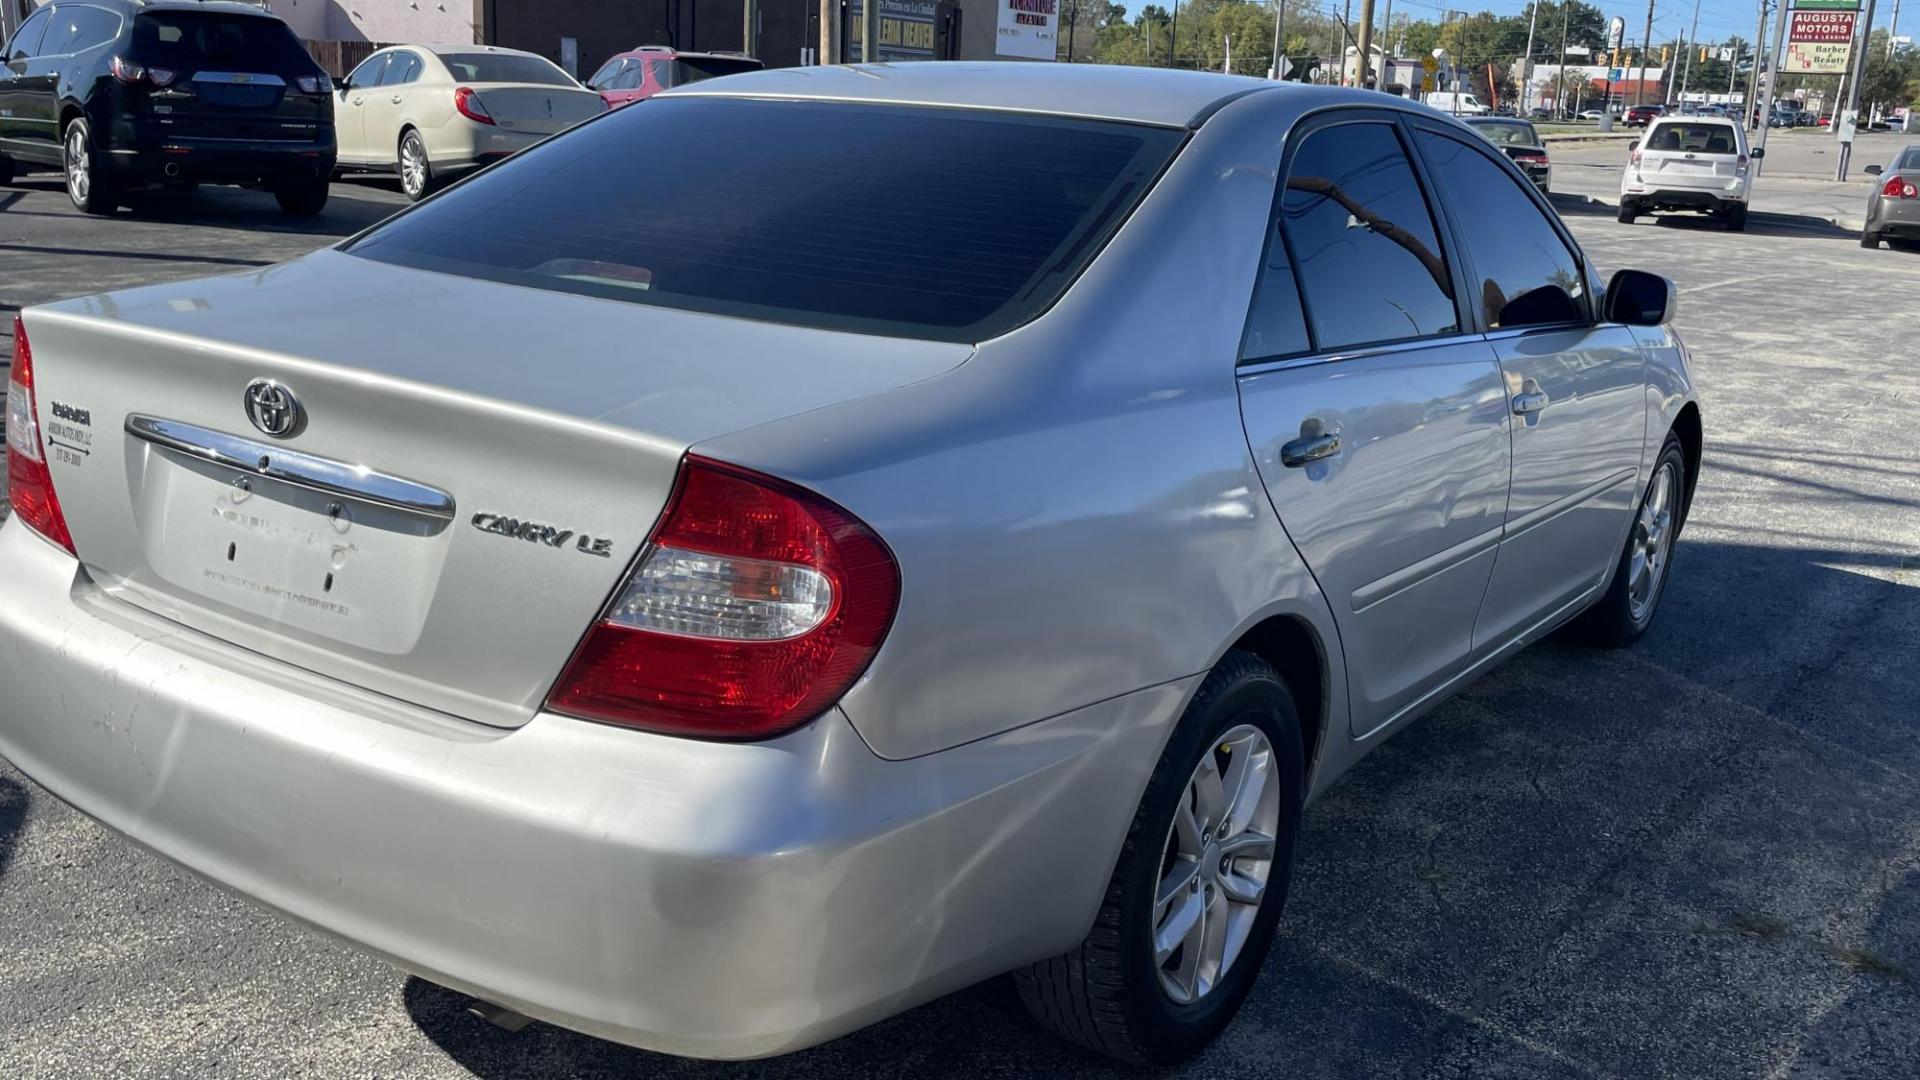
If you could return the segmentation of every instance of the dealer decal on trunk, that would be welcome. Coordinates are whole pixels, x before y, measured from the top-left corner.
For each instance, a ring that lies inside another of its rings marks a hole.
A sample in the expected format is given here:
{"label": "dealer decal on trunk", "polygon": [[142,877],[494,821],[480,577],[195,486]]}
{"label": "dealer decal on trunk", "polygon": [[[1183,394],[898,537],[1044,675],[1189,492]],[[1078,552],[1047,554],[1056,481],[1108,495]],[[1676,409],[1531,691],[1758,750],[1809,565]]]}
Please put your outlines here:
{"label": "dealer decal on trunk", "polygon": [[59,401],[50,401],[51,418],[45,426],[49,453],[52,458],[70,466],[81,466],[90,453],[92,439],[90,410],[73,406]]}

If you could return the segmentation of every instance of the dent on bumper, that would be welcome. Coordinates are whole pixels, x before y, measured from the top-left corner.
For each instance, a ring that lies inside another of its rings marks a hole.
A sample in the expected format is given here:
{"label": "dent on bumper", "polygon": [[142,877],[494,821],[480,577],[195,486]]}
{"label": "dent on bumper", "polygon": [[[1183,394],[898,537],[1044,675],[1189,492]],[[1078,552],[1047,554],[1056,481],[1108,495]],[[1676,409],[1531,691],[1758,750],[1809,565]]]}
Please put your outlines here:
{"label": "dent on bumper", "polygon": [[1159,744],[1194,680],[1154,687],[927,758],[891,763],[874,756],[837,710],[776,742],[742,745],[671,739],[543,714],[518,730],[489,729],[379,698],[224,645],[102,595],[72,559],[12,521],[0,530],[0,753],[58,796],[164,856],[436,981],[580,1031],[658,1050],[703,1057],[760,1057],[821,1041],[1019,964],[1068,949],[1085,933]]}

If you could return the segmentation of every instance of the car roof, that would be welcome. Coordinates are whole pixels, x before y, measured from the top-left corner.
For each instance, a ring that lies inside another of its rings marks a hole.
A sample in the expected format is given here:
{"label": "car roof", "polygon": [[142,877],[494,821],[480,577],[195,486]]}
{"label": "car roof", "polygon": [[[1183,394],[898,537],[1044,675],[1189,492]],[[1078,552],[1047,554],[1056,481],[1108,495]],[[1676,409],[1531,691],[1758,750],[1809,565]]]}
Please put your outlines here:
{"label": "car roof", "polygon": [[136,11],[203,11],[219,13],[251,15],[276,18],[279,17],[259,3],[244,2],[240,0],[130,0],[130,7]]}
{"label": "car roof", "polygon": [[[953,61],[936,63],[830,65],[764,70],[693,83],[666,92],[662,97],[707,96],[807,99],[968,107],[1114,120],[1171,127],[1192,127],[1231,99],[1253,92],[1312,93],[1315,88],[1243,76],[1115,65]],[[1370,90],[1324,90],[1358,103],[1383,104],[1397,99]]]}
{"label": "car roof", "polygon": [[395,46],[425,51],[437,55],[460,54],[472,54],[476,53],[531,57],[551,61],[537,53],[491,45],[448,43]]}

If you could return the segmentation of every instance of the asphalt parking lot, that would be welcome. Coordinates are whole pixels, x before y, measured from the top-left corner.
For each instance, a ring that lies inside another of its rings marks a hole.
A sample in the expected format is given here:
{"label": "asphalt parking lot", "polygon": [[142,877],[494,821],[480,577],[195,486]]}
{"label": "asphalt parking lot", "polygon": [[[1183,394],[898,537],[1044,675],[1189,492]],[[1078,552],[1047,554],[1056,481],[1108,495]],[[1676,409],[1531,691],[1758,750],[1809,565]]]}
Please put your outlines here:
{"label": "asphalt parking lot", "polygon": [[[1812,219],[1757,214],[1745,235],[1684,219],[1619,226],[1609,208],[1566,197],[1560,207],[1602,271],[1630,265],[1673,277],[1705,402],[1707,462],[1658,621],[1637,649],[1605,654],[1551,642],[1527,651],[1366,760],[1308,813],[1283,933],[1252,1001],[1220,1043],[1177,1075],[1199,1077],[1902,1077],[1920,1060],[1920,540],[1920,378],[1910,347],[1920,253],[1859,249],[1854,236]],[[0,763],[0,1076],[967,1077],[1107,1075],[1106,1067],[1043,1036],[995,985],[961,993],[815,1050],[760,1064],[718,1066],[653,1056],[537,1024],[514,1036],[466,1016],[463,1000],[236,899],[110,835]],[[135,283],[251,269],[353,232],[403,204],[395,191],[341,184],[323,218],[292,227],[265,196],[211,189],[99,221],[74,214],[52,176],[0,190],[0,309]]]}

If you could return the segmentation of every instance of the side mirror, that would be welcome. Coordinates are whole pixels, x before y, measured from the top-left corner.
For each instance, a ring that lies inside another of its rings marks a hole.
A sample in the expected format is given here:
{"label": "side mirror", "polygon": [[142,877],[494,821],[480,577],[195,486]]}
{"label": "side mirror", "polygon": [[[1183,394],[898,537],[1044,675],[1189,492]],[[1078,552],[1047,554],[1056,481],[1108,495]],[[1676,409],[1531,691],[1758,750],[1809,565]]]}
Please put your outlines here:
{"label": "side mirror", "polygon": [[1673,282],[1665,277],[1638,270],[1624,269],[1613,274],[1604,294],[1604,316],[1606,321],[1638,326],[1657,326],[1670,322],[1676,313],[1677,292]]}
{"label": "side mirror", "polygon": [[1863,170],[1866,175],[1877,176],[1881,175],[1883,171],[1883,167],[1878,164],[1868,164]]}
{"label": "side mirror", "polygon": [[1751,159],[1758,160],[1764,158],[1765,154],[1765,147],[1758,147],[1752,149],[1749,155]]}

